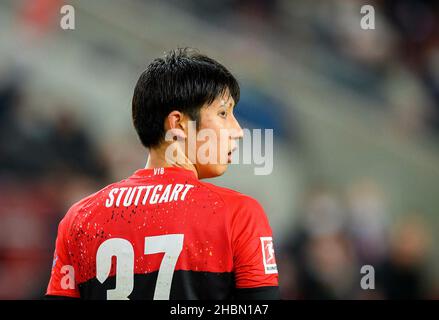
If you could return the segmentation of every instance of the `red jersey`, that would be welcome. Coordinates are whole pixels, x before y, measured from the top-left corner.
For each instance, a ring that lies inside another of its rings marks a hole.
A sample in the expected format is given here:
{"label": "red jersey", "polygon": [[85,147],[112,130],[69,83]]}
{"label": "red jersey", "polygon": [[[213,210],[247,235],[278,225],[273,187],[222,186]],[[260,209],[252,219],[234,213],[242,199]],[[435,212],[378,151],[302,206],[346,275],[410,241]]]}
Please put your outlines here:
{"label": "red jersey", "polygon": [[278,277],[270,225],[263,209],[257,201],[243,194],[198,180],[192,171],[168,166],[168,168],[141,169],[125,180],[112,184],[73,205],[59,224],[51,276],[46,295],[95,299],[231,299],[252,288],[277,290]]}

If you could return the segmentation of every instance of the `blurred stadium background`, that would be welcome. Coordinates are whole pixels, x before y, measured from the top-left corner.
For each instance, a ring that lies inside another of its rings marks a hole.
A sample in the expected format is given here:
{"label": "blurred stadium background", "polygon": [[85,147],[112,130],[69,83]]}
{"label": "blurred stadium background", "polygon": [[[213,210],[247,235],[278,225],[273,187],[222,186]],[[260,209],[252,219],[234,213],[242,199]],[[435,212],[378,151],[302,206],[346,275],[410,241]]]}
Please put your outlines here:
{"label": "blurred stadium background", "polygon": [[[125,177],[145,165],[145,155],[131,125],[130,102],[135,82],[150,60],[175,47],[192,46],[224,63],[238,77],[242,87],[242,99],[235,112],[246,128],[274,128],[274,171],[270,176],[254,176],[252,165],[236,165],[213,182],[255,196],[265,207],[275,233],[282,295],[283,299],[350,299],[439,298],[439,218],[439,18],[437,1],[379,1],[199,0],[111,0],[73,1],[51,0],[0,0],[0,299],[38,299],[43,296],[49,277],[57,225],[71,204],[107,184]],[[360,267],[366,264],[374,265],[376,272],[376,289],[365,291],[360,288]],[[65,3],[75,7],[76,29],[64,31],[59,26],[60,8]],[[360,8],[364,3],[374,5],[376,15],[376,30],[362,30]]]}

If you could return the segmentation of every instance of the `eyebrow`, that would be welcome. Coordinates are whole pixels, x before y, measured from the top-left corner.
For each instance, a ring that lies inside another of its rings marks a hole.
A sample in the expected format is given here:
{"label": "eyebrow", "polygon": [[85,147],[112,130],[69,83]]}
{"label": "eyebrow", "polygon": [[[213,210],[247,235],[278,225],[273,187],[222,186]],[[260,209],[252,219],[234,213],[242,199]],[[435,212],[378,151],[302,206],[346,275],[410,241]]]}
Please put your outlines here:
{"label": "eyebrow", "polygon": [[233,108],[237,105],[233,102],[233,99],[228,103],[227,104],[225,100],[223,104],[222,102],[219,106],[220,107],[225,107],[229,108],[229,107]]}

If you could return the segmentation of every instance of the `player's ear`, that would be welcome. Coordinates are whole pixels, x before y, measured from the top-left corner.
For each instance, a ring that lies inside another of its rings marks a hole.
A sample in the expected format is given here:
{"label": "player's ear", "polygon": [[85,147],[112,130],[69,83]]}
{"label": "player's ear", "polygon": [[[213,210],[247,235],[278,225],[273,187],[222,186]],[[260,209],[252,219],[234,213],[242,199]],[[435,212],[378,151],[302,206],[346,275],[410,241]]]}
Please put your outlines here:
{"label": "player's ear", "polygon": [[175,110],[171,112],[170,112],[167,117],[165,121],[165,130],[171,132],[173,137],[177,137],[178,140],[184,139],[186,138],[185,127],[185,118],[184,114],[179,111]]}

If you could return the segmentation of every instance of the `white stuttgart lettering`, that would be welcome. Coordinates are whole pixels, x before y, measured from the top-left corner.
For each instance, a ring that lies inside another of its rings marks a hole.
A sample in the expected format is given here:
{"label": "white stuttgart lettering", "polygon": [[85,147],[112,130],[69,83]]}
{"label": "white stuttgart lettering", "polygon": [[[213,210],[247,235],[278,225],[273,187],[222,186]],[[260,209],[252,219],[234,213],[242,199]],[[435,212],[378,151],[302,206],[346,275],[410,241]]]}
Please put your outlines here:
{"label": "white stuttgart lettering", "polygon": [[112,188],[108,194],[105,204],[106,207],[118,207],[122,206],[127,207],[133,205],[137,206],[142,198],[141,205],[163,203],[175,201],[184,201],[189,190],[195,186],[188,184],[170,184],[166,185],[158,184],[159,185],[154,185],[130,187]]}

